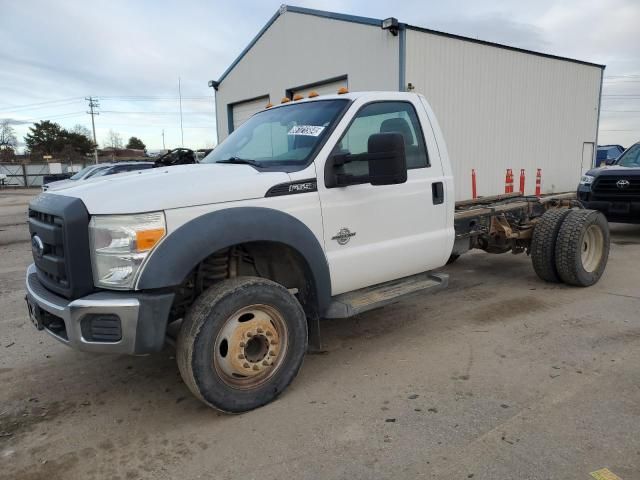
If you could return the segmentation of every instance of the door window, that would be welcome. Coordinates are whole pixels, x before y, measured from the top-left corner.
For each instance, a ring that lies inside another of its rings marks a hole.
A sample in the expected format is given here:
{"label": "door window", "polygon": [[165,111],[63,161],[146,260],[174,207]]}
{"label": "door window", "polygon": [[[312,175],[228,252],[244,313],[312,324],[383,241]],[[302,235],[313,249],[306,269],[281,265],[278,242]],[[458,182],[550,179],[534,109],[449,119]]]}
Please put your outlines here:
{"label": "door window", "polygon": [[[385,102],[368,103],[359,111],[343,136],[334,149],[333,154],[350,154],[355,155],[367,152],[369,137],[374,134],[383,133],[400,133],[404,139],[407,164],[408,169],[424,168],[429,166],[429,162],[423,135],[414,107],[408,102]],[[339,173],[360,176],[368,174],[368,161],[352,161],[340,167]]]}

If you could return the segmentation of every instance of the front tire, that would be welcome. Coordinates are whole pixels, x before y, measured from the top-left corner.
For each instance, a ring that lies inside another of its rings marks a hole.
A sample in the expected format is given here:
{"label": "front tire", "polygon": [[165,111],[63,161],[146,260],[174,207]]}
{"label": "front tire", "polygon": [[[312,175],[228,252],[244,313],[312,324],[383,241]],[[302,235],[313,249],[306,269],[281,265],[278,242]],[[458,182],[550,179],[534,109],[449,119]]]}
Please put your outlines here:
{"label": "front tire", "polygon": [[273,400],[292,382],[301,367],[307,346],[307,324],[305,314],[298,300],[283,286],[270,280],[254,277],[239,277],[223,281],[211,287],[196,300],[185,317],[178,336],[176,357],[180,372],[185,383],[195,396],[209,406],[227,413],[240,413],[260,407]]}

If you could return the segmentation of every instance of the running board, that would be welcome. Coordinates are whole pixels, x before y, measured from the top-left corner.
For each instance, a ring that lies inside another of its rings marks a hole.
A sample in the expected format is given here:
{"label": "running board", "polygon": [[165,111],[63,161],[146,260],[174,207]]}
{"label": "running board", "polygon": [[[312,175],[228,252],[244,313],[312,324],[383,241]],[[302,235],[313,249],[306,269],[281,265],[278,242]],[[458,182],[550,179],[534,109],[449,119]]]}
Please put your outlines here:
{"label": "running board", "polygon": [[395,280],[334,296],[323,318],[348,318],[370,310],[382,307],[396,302],[409,295],[420,293],[432,293],[448,287],[448,274],[438,273],[423,273]]}

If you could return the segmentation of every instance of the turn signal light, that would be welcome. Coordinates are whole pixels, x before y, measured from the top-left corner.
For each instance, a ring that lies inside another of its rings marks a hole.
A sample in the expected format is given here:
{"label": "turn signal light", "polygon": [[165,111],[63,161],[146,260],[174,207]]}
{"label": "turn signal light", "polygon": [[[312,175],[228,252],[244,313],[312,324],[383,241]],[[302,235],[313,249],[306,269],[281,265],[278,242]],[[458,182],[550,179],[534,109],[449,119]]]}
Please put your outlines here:
{"label": "turn signal light", "polygon": [[274,105],[270,102],[264,107],[267,109],[272,107]]}
{"label": "turn signal light", "polygon": [[337,92],[337,94],[345,94],[349,93],[349,91],[347,87],[341,87]]}
{"label": "turn signal light", "polygon": [[140,230],[136,231],[136,243],[137,251],[146,251],[151,250],[151,248],[163,238],[165,234],[164,228],[160,228],[158,229]]}
{"label": "turn signal light", "polygon": [[314,90],[309,93],[308,98],[314,98],[318,96],[319,96],[318,92]]}
{"label": "turn signal light", "polygon": [[290,102],[290,99],[287,97],[283,97],[281,100],[281,102],[282,104]]}
{"label": "turn signal light", "polygon": [[295,96],[294,94],[293,100],[296,101],[302,100],[304,97],[300,94],[296,94]]}

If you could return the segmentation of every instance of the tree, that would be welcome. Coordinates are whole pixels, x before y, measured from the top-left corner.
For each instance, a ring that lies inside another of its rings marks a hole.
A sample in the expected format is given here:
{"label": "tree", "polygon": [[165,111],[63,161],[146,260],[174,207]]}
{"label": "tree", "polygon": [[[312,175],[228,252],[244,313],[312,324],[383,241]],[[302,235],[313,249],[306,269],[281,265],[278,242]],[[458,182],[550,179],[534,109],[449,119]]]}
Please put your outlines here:
{"label": "tree", "polygon": [[5,119],[0,122],[0,150],[9,149],[14,150],[17,145],[17,139],[15,135],[15,132],[9,120]]}
{"label": "tree", "polygon": [[74,151],[84,156],[90,153],[94,150],[94,145],[92,140],[85,135],[71,131],[64,131],[64,141],[65,147],[70,147]]}
{"label": "tree", "polygon": [[123,149],[123,142],[120,134],[112,130],[109,130],[108,135],[104,142],[105,147],[115,149]]}
{"label": "tree", "polygon": [[131,149],[146,150],[146,146],[139,138],[135,137],[130,137],[130,138],[126,146],[127,149]]}
{"label": "tree", "polygon": [[71,133],[78,134],[84,136],[88,139],[93,143],[93,137],[90,130],[85,126],[80,124],[76,124],[70,131]]}
{"label": "tree", "polygon": [[28,148],[32,153],[44,155],[52,155],[59,152],[64,148],[65,142],[65,131],[61,128],[59,124],[45,120],[40,122],[35,123],[33,127],[30,127],[30,131],[25,137],[25,142]]}

